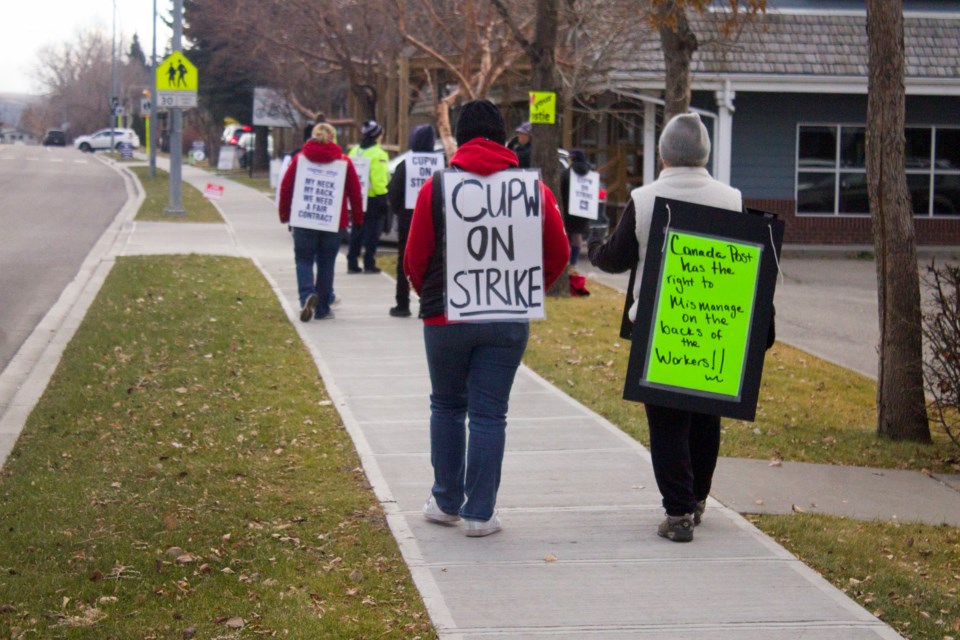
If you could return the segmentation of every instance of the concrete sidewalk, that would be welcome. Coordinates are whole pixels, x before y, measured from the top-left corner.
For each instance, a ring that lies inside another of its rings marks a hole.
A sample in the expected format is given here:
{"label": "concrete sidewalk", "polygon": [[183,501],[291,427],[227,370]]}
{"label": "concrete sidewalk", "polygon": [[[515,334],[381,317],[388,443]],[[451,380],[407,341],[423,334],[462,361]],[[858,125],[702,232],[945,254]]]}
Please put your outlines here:
{"label": "concrete sidewalk", "polygon": [[[786,462],[772,467],[768,461],[737,458],[720,458],[711,494],[722,503],[740,513],[757,514],[788,514],[795,510],[844,516],[858,519],[960,525],[960,475],[926,474],[918,471],[868,468]],[[777,340],[866,376],[876,378],[878,329],[875,267],[873,261],[861,259],[823,258],[823,250],[813,249],[811,257],[804,257],[802,250],[785,250],[780,263],[784,277],[778,282],[775,299],[777,310]],[[582,259],[577,269],[589,278],[621,291],[627,288],[628,274],[604,274]]]}
{"label": "concrete sidewalk", "polygon": [[[728,508],[712,499],[694,544],[675,544],[656,537],[655,529],[663,514],[647,451],[634,440],[522,366],[511,399],[508,442],[499,506],[505,530],[490,538],[467,539],[460,528],[425,523],[419,511],[431,484],[427,422],[429,386],[419,320],[389,318],[387,310],[393,303],[393,281],[385,275],[347,275],[343,258],[338,264],[335,289],[342,300],[332,321],[299,323],[291,238],[278,222],[272,201],[263,194],[185,166],[184,179],[202,189],[208,181],[227,184],[219,205],[227,225],[144,224],[123,219],[105,266],[116,256],[161,253],[210,253],[250,257],[264,273],[311,353],[361,457],[366,472],[441,638],[472,640],[500,638],[717,638],[721,639],[894,638],[898,635]],[[87,308],[77,303],[68,309],[62,323],[72,326]]]}

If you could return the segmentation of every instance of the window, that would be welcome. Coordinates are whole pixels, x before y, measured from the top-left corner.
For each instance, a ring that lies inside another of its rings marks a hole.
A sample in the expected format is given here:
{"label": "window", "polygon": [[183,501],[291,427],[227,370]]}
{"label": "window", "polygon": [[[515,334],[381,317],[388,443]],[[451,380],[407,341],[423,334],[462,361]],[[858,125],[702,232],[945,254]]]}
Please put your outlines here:
{"label": "window", "polygon": [[[865,144],[865,127],[854,125],[800,125],[798,129],[796,197],[798,215],[869,215],[869,204],[867,194]],[[908,188],[911,194],[914,216],[942,215],[960,215],[960,128],[934,127],[908,127],[905,131],[905,162]]]}

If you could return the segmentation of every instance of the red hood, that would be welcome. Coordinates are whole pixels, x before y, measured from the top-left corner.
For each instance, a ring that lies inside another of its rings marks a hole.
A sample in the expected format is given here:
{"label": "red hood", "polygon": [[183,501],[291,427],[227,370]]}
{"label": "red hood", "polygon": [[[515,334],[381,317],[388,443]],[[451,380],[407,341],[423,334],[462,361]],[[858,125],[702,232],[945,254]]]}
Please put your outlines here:
{"label": "red hood", "polygon": [[474,138],[458,148],[451,161],[451,165],[475,174],[486,176],[505,169],[518,167],[518,160],[516,154],[502,145],[483,138]]}
{"label": "red hood", "polygon": [[336,143],[321,143],[312,139],[306,142],[302,149],[302,154],[310,161],[316,163],[328,163],[342,158],[343,154],[342,149]]}

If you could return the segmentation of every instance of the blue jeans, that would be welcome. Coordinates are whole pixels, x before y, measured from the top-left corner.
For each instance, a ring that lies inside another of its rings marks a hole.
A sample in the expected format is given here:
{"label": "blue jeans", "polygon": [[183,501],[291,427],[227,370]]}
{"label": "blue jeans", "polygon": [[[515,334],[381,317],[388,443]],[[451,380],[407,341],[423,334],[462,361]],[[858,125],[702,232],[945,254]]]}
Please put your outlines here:
{"label": "blue jeans", "polygon": [[[529,324],[522,322],[490,322],[424,326],[424,338],[432,388],[430,431],[434,482],[432,493],[440,510],[472,520],[489,520],[493,515],[500,481],[505,445],[506,416],[511,388],[529,336]],[[469,445],[467,441],[465,419],[469,415]]]}
{"label": "blue jeans", "polygon": [[322,317],[329,314],[333,291],[334,268],[340,245],[340,233],[293,227],[295,262],[300,306],[303,307],[309,295],[316,293],[319,299],[315,312],[315,317]]}

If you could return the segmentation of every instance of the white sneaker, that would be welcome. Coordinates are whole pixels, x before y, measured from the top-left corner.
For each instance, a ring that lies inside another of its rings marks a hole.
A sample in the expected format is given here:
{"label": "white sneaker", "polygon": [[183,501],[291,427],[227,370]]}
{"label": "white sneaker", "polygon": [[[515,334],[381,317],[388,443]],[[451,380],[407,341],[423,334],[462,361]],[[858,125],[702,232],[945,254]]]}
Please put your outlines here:
{"label": "white sneaker", "polygon": [[449,514],[442,511],[436,503],[434,496],[431,495],[424,505],[423,510],[424,517],[429,521],[439,523],[452,523],[460,520],[460,516],[455,514]]}
{"label": "white sneaker", "polygon": [[490,535],[498,532],[502,529],[500,520],[496,511],[491,518],[485,521],[475,520],[464,520],[465,528],[465,533],[467,537],[481,537]]}

